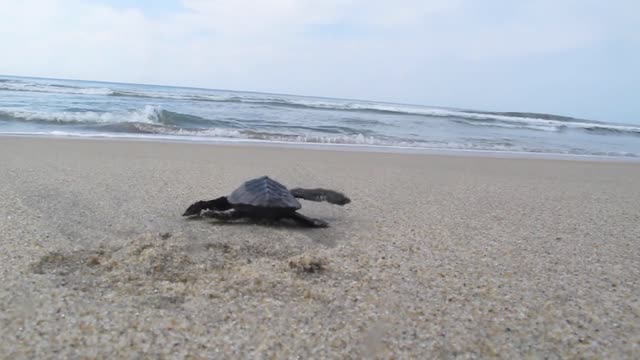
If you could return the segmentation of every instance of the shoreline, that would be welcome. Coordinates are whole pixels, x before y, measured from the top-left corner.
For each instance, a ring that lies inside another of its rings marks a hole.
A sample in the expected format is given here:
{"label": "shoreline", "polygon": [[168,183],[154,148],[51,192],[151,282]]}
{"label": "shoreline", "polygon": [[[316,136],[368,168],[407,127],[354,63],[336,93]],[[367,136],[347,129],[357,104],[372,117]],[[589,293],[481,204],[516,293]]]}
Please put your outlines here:
{"label": "shoreline", "polygon": [[327,151],[400,154],[438,156],[470,157],[516,159],[531,160],[552,160],[598,162],[629,163],[640,163],[640,157],[580,154],[547,153],[539,152],[487,150],[463,149],[428,148],[393,146],[358,144],[320,143],[307,143],[242,139],[220,139],[168,137],[145,137],[115,134],[67,135],[20,133],[0,133],[0,138],[20,138],[98,141],[117,141],[150,143],[168,143],[202,145],[242,147],[261,147],[285,149],[293,149]]}

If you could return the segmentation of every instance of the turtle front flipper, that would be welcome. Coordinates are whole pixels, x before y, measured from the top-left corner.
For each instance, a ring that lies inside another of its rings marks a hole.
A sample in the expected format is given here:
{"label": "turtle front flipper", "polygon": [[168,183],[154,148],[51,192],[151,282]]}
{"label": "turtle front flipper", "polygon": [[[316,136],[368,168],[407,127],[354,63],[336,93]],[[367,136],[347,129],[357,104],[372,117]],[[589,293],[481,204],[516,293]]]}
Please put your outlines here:
{"label": "turtle front flipper", "polygon": [[204,212],[202,216],[205,217],[226,221],[236,220],[244,217],[244,215],[240,212],[236,210],[231,210],[229,211],[220,212],[218,211],[210,211]]}
{"label": "turtle front flipper", "polygon": [[348,197],[341,193],[336,191],[321,188],[311,189],[296,188],[289,190],[294,197],[317,202],[326,201],[330,203],[342,206],[347,204],[351,202],[351,201]]}
{"label": "turtle front flipper", "polygon": [[296,212],[293,213],[293,214],[289,216],[289,218],[295,221],[299,224],[307,227],[324,228],[329,226],[328,223],[322,220],[308,217]]}
{"label": "turtle front flipper", "polygon": [[184,212],[183,216],[199,216],[203,210],[224,211],[231,209],[232,205],[228,201],[226,197],[220,197],[213,200],[204,201],[206,200],[196,202],[189,206],[185,212]]}

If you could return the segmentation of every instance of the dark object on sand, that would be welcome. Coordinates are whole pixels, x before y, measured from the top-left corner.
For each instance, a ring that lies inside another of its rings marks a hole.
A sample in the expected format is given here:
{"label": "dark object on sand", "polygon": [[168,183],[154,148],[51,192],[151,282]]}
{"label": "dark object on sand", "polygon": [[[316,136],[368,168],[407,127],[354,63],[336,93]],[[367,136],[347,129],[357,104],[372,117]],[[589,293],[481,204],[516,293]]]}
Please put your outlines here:
{"label": "dark object on sand", "polygon": [[327,227],[328,225],[325,221],[307,217],[297,212],[302,206],[296,198],[314,201],[324,201],[341,206],[350,203],[350,199],[344,195],[336,191],[318,188],[314,189],[307,189],[297,188],[289,190],[283,185],[267,176],[263,176],[246,182],[234,191],[227,197],[223,196],[213,200],[195,202],[186,210],[183,216],[200,216],[203,210],[209,210],[201,215],[224,220],[233,220],[243,218],[250,218],[256,220],[274,221],[287,218],[295,221],[301,225],[309,227]]}

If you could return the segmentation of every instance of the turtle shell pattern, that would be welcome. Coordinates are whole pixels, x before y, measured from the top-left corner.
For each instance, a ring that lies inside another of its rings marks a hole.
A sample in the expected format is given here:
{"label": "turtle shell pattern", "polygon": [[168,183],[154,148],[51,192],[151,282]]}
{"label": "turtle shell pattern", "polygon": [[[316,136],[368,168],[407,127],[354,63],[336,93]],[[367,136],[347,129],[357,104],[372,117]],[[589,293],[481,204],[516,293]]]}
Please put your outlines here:
{"label": "turtle shell pattern", "polygon": [[263,176],[258,178],[247,181],[229,195],[227,199],[232,205],[243,205],[267,208],[275,208],[300,209],[301,205],[299,202],[284,185],[266,176]]}

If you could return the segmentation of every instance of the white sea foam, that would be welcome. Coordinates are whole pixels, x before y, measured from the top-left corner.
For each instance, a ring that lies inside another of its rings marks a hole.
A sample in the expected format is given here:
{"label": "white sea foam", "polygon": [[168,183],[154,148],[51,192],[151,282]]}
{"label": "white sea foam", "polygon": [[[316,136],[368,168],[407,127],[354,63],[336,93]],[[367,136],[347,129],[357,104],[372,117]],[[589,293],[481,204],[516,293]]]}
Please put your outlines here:
{"label": "white sea foam", "polygon": [[378,149],[383,152],[396,150],[412,152],[417,151],[457,151],[481,154],[485,152],[500,154],[527,154],[531,156],[567,156],[567,158],[600,158],[619,159],[624,158],[636,162],[640,155],[625,151],[577,152],[558,149],[532,148],[520,146],[484,145],[451,142],[445,143],[426,143],[410,145],[402,143],[388,143],[370,144],[341,142],[317,142],[301,140],[297,141],[270,139],[254,139],[243,137],[231,137],[221,136],[217,137],[197,136],[185,136],[165,134],[151,134],[109,133],[62,131],[46,131],[12,132],[0,131],[0,135],[52,136],[92,138],[130,139],[155,140],[236,143],[255,143],[308,146],[321,146],[351,148],[363,148]]}
{"label": "white sea foam", "polygon": [[0,114],[24,121],[43,121],[61,123],[116,123],[129,122],[158,124],[161,108],[156,106],[147,105],[142,109],[123,112],[110,112],[76,111],[72,112],[68,111],[56,112],[30,111],[20,110],[0,110]]}
{"label": "white sea foam", "polygon": [[13,82],[4,82],[0,84],[0,90],[33,92],[54,93],[65,94],[88,95],[112,95],[114,91],[108,88],[86,87],[78,87],[54,85],[33,83]]}
{"label": "white sea foam", "polygon": [[355,135],[326,136],[303,135],[297,136],[294,140],[298,142],[309,143],[336,144],[349,144],[372,145],[399,145],[399,143],[381,140],[372,136],[366,136],[362,134]]}
{"label": "white sea foam", "polygon": [[540,131],[555,132],[560,131],[566,127],[566,125],[541,125],[522,123],[516,124],[509,122],[484,122],[476,121],[458,120],[457,122],[472,126],[496,127],[500,128],[521,129],[527,129]]}
{"label": "white sea foam", "polygon": [[147,131],[151,133],[161,135],[184,136],[210,137],[221,138],[251,138],[243,133],[238,130],[219,128],[213,128],[197,130],[172,127],[163,127],[153,126],[145,127],[145,123],[137,126],[140,130]]}

